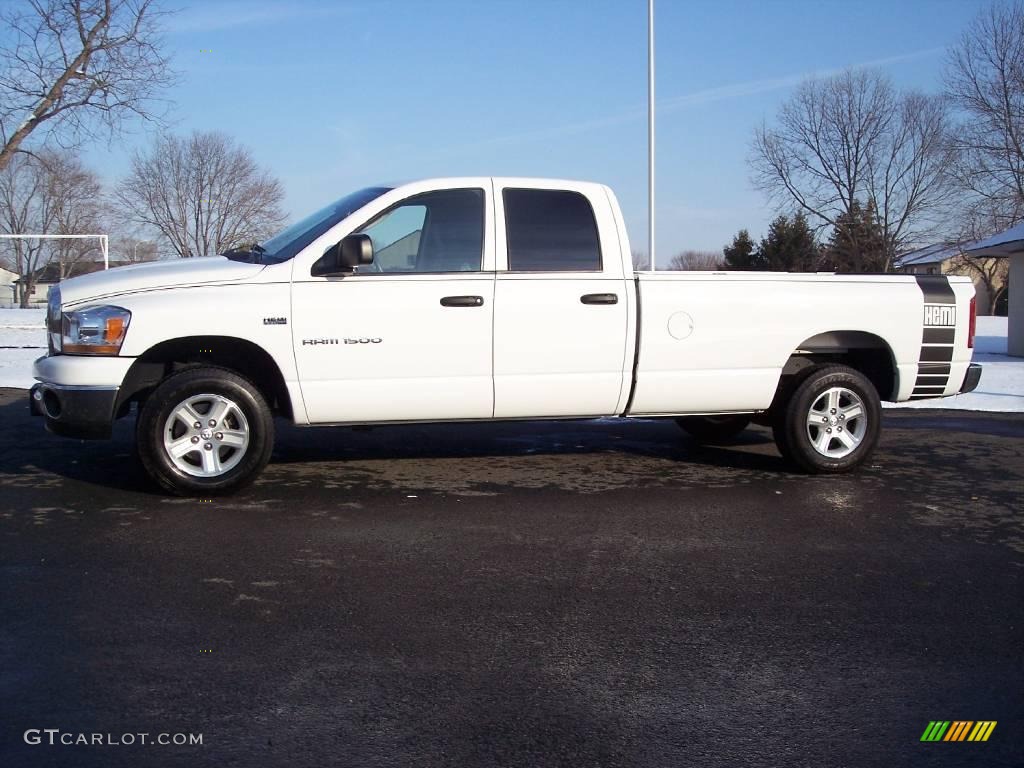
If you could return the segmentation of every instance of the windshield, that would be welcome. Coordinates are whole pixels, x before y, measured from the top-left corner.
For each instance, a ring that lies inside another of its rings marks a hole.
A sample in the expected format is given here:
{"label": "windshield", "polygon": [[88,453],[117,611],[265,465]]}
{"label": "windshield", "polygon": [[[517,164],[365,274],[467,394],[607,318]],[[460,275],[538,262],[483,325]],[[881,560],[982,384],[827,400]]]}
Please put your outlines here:
{"label": "windshield", "polygon": [[340,199],[283,230],[261,244],[263,261],[269,263],[279,263],[292,258],[305,247],[349,215],[390,190],[388,187],[370,187],[355,192]]}

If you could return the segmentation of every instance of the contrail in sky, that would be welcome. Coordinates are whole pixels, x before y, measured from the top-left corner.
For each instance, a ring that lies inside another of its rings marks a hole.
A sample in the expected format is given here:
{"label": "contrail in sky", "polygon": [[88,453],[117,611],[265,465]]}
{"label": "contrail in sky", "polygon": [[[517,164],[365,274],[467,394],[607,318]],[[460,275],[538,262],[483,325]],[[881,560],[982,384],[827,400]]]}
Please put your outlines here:
{"label": "contrail in sky", "polygon": [[[928,57],[945,49],[938,47],[867,61],[845,67],[812,71],[772,78],[760,79],[714,87],[660,100],[656,104],[659,114],[672,113],[689,107],[759,94],[792,87],[810,77],[829,77],[849,69],[859,69],[880,67]],[[646,107],[637,107],[618,114],[503,136],[460,145],[459,149],[474,148],[515,143],[579,134],[606,127],[627,123],[646,118]]]}

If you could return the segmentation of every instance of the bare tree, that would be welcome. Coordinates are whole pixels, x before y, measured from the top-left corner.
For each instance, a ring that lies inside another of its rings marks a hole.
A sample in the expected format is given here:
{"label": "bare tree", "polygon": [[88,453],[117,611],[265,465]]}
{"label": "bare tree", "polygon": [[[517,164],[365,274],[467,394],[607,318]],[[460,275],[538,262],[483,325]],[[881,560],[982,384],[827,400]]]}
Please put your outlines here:
{"label": "bare tree", "polygon": [[642,251],[632,251],[631,255],[632,259],[632,264],[635,271],[644,271],[649,269],[649,259],[646,253]]}
{"label": "bare tree", "polygon": [[[965,275],[982,284],[986,288],[989,301],[988,314],[994,314],[1001,293],[1008,283],[1009,259],[973,256],[963,250],[979,240],[1001,231],[1015,223],[1012,213],[1013,206],[1002,205],[999,201],[973,194],[969,190],[965,190],[967,198],[961,197],[959,206],[951,212],[952,236],[949,244],[961,250],[951,261],[950,271],[955,274]],[[958,164],[963,160],[958,158]]]}
{"label": "bare tree", "polygon": [[[49,176],[46,165],[37,158],[26,155],[21,155],[14,158],[0,173],[0,227],[4,232],[12,234],[32,234],[51,233],[56,215],[56,207],[49,193]],[[19,276],[18,297],[21,307],[27,307],[34,289],[36,273],[49,259],[45,241],[36,239],[5,239],[4,263]]]}
{"label": "bare tree", "polygon": [[966,275],[984,285],[989,303],[987,314],[995,314],[1001,291],[1008,283],[1009,259],[988,257],[974,257],[961,253],[951,260],[950,272],[954,274]]}
{"label": "bare tree", "polygon": [[149,152],[134,154],[131,173],[120,184],[114,195],[130,222],[160,232],[177,256],[185,257],[212,255],[263,240],[280,227],[285,218],[280,206],[284,191],[280,182],[258,166],[249,151],[224,134],[195,132],[189,138],[161,137]]}
{"label": "bare tree", "polygon": [[818,228],[833,227],[842,215],[849,217],[856,205],[875,204],[885,240],[885,268],[887,272],[895,255],[909,243],[934,230],[941,222],[941,215],[950,195],[948,179],[947,111],[943,99],[912,92],[898,93],[884,75],[875,71],[851,70],[830,78],[806,80],[780,109],[775,127],[763,126],[755,132],[750,160],[754,182],[778,207],[805,211]]}
{"label": "bare tree", "polygon": [[132,263],[143,263],[159,259],[158,244],[154,239],[148,239],[141,237],[137,234],[120,234],[111,246],[112,251],[118,254],[120,261]]}
{"label": "bare tree", "polygon": [[965,118],[950,135],[956,159],[952,167],[955,179],[968,193],[967,216],[989,220],[990,229],[985,235],[1009,227],[1024,217],[1024,6],[1017,2],[1011,5],[994,4],[979,15],[949,52],[945,77],[948,98],[963,111]]}
{"label": "bare tree", "polygon": [[[53,207],[51,234],[90,234],[102,232],[106,208],[101,181],[96,173],[86,167],[75,157],[66,153],[48,153],[38,159],[45,167],[46,193]],[[64,279],[72,275],[77,265],[99,254],[100,245],[96,239],[59,239],[47,241],[50,262],[58,264],[59,278]]]}
{"label": "bare tree", "polygon": [[65,149],[103,132],[114,137],[130,117],[159,122],[163,110],[156,96],[176,79],[160,49],[160,39],[155,25],[161,14],[155,10],[153,0],[29,0],[20,7],[0,11],[0,21],[8,30],[0,49],[0,169],[7,165],[16,152],[26,151],[25,140],[37,131],[43,145],[50,138]]}
{"label": "bare tree", "polygon": [[683,271],[712,271],[720,268],[721,256],[718,252],[707,251],[687,250],[674,255],[667,265],[666,270]]}
{"label": "bare tree", "polygon": [[[96,174],[82,165],[78,159],[67,153],[45,152],[38,155],[17,154],[0,173],[0,230],[12,234],[38,234],[59,235],[94,234],[101,231],[105,208],[100,181]],[[49,263],[57,263],[60,280],[71,276],[76,265],[100,252],[97,240],[16,238],[4,241],[3,260],[19,275],[21,291],[20,300],[22,306],[27,306],[31,297],[38,271]]]}

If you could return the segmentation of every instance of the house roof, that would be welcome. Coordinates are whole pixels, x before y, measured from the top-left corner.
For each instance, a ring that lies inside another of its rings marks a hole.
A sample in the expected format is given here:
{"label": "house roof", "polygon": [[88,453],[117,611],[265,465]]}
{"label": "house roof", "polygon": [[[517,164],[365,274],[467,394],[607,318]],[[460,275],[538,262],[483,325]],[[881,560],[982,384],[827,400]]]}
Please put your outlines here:
{"label": "house roof", "polygon": [[[56,283],[60,281],[60,265],[56,263],[48,263],[33,273],[33,282],[38,285]],[[102,260],[97,262],[80,262],[70,265],[66,279],[95,272],[102,271],[104,267]],[[109,261],[110,268],[126,265],[130,262],[118,261]],[[21,282],[21,278],[19,278],[13,282]]]}
{"label": "house roof", "polygon": [[965,250],[976,256],[1007,256],[1018,253],[1024,253],[1024,221],[1007,230],[968,246]]}
{"label": "house roof", "polygon": [[921,248],[896,256],[896,266],[901,267],[913,265],[940,263],[961,254],[961,249],[957,246],[944,243],[938,243]]}

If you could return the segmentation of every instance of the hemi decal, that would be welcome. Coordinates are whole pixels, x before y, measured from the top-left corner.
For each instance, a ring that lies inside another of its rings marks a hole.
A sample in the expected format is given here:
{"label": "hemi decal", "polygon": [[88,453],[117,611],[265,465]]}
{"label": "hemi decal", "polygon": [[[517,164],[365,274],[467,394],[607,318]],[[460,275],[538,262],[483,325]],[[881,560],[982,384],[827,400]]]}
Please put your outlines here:
{"label": "hemi decal", "polygon": [[955,306],[948,305],[926,304],[924,306],[924,324],[927,328],[929,326],[948,327],[955,327]]}
{"label": "hemi decal", "polygon": [[954,346],[956,317],[956,307],[955,294],[946,277],[941,275],[917,275],[916,280],[923,293],[922,342],[919,358],[918,374],[910,399],[923,399],[942,396],[948,383]]}

